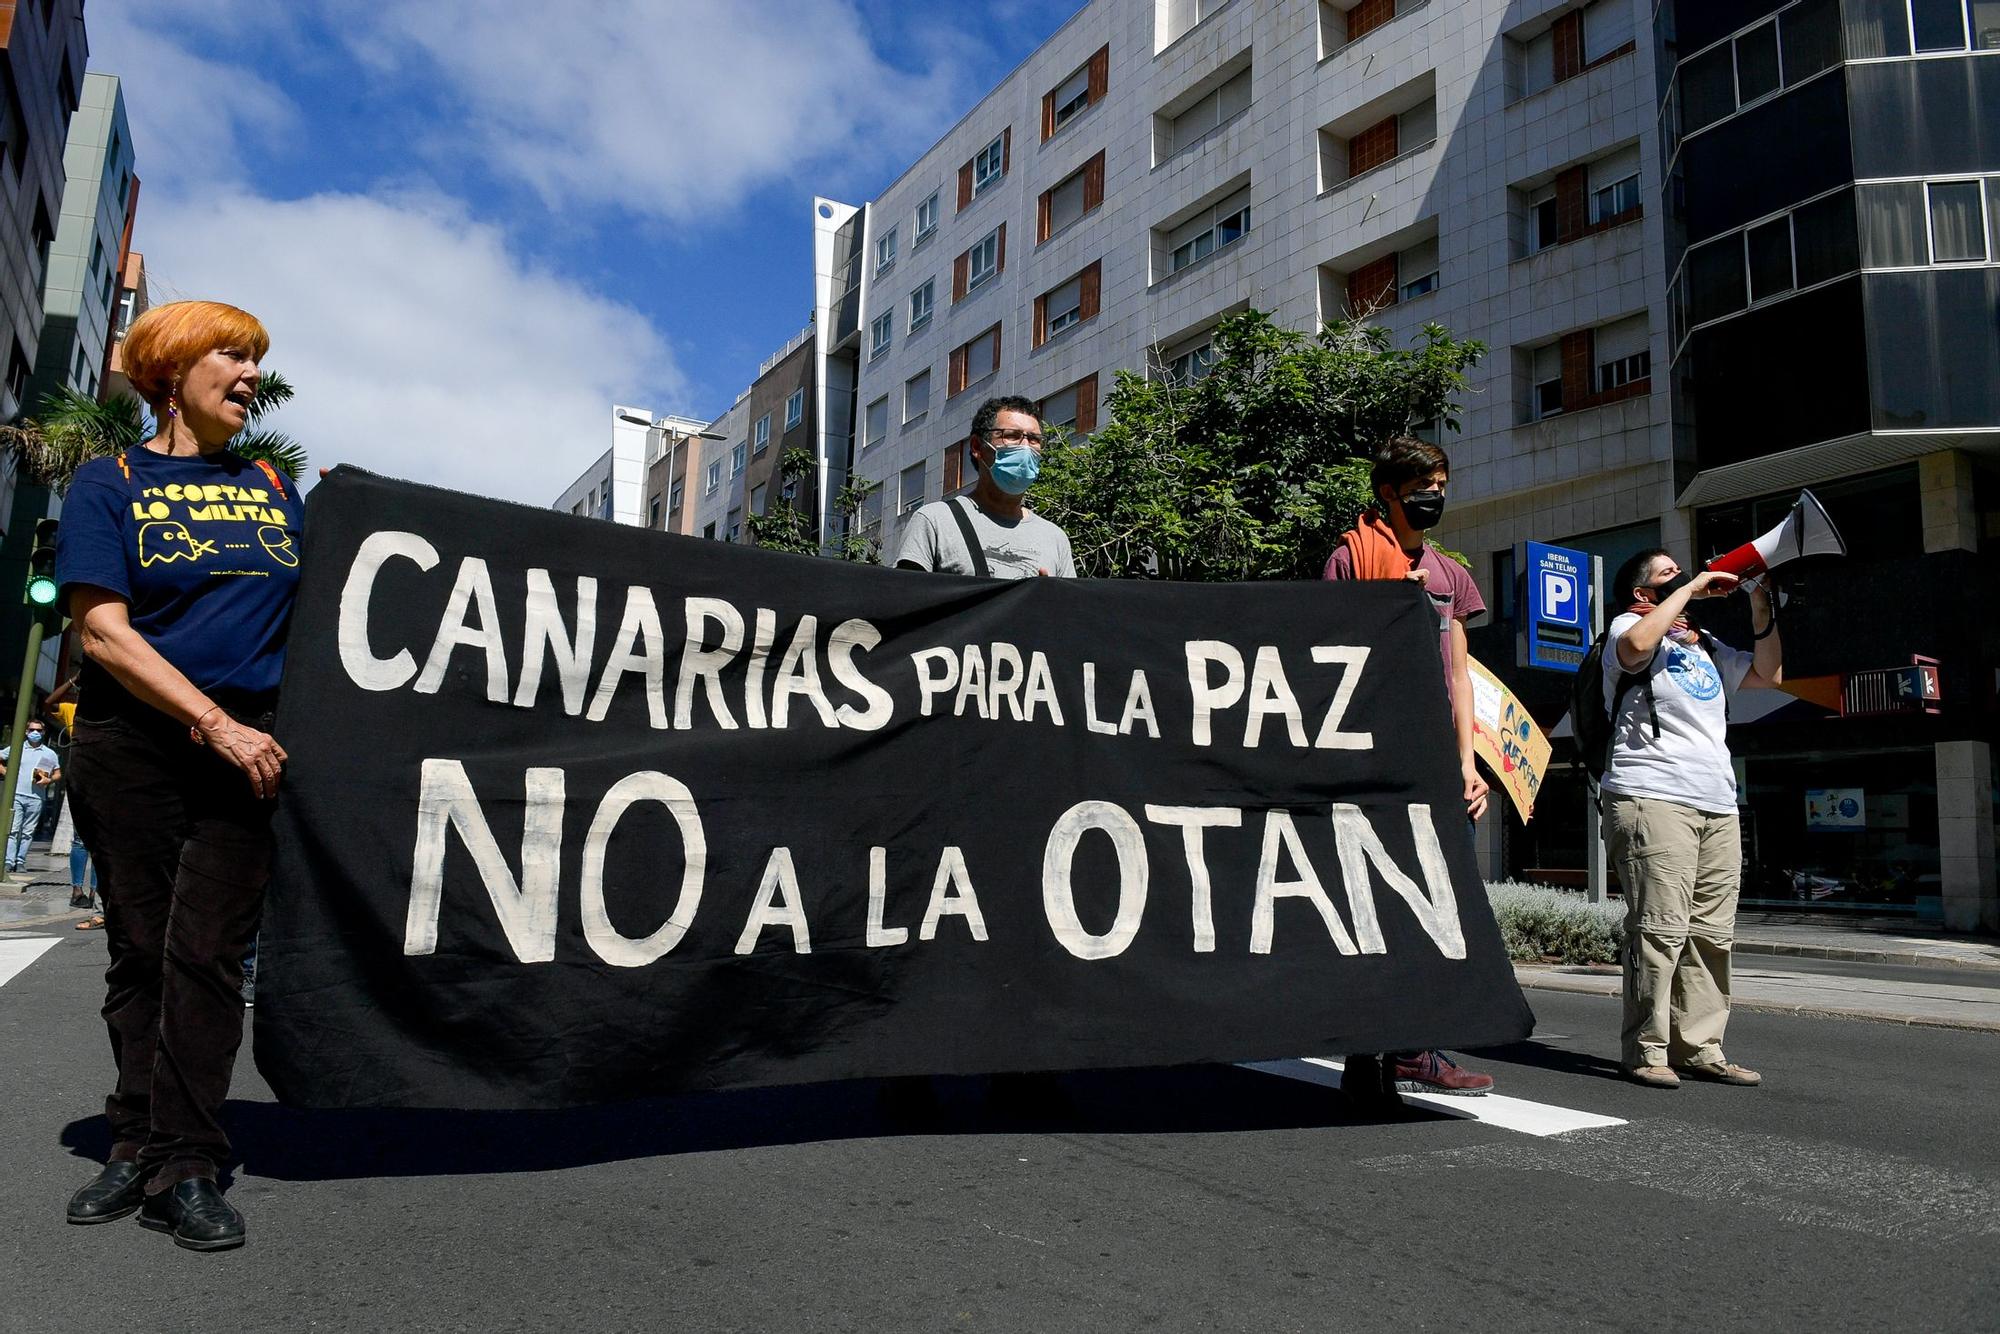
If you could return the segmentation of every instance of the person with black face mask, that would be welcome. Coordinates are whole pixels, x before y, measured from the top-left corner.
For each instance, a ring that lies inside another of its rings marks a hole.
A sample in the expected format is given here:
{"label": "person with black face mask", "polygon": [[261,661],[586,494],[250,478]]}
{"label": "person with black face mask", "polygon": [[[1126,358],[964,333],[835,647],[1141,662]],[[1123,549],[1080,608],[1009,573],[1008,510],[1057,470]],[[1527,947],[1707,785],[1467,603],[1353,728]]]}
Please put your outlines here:
{"label": "person with black face mask", "polygon": [[1730,965],[1741,865],[1735,774],[1727,744],[1728,696],[1739,689],[1775,686],[1782,681],[1781,645],[1766,590],[1750,589],[1755,652],[1734,649],[1690,625],[1685,615],[1690,600],[1726,596],[1739,586],[1736,577],[1719,571],[1685,572],[1670,553],[1654,548],[1627,560],[1612,585],[1612,600],[1630,603],[1607,627],[1604,686],[1613,732],[1601,787],[1610,855],[1627,905],[1621,1062],[1634,1082],[1669,1090],[1688,1078],[1739,1086],[1760,1084],[1761,1075],[1726,1059],[1722,1044],[1730,1007]]}
{"label": "person with black face mask", "polygon": [[[1370,481],[1377,502],[1344,537],[1325,567],[1324,579],[1406,579],[1421,585],[1437,613],[1445,688],[1451,704],[1457,755],[1468,817],[1475,821],[1484,816],[1489,789],[1474,760],[1473,700],[1464,624],[1487,611],[1476,584],[1465,567],[1428,544],[1423,535],[1442,519],[1449,476],[1448,457],[1436,446],[1408,435],[1387,441],[1375,458]],[[1493,1088],[1493,1077],[1464,1069],[1437,1051],[1349,1057],[1343,1073],[1343,1089],[1364,1100],[1391,1098],[1399,1091],[1481,1096]]]}

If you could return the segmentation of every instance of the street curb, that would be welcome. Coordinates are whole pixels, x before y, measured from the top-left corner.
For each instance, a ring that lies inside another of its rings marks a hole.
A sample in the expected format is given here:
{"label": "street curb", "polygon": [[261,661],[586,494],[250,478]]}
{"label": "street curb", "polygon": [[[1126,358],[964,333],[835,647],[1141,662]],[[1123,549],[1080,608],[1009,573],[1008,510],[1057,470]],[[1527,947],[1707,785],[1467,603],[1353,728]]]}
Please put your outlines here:
{"label": "street curb", "polygon": [[[1731,1001],[1731,1010],[1779,1014],[1797,1017],[1871,1021],[1902,1026],[2000,1034],[2000,1021],[1936,1018],[1895,1011],[1751,1000],[1736,998]],[[1567,980],[1561,975],[1522,972],[1516,969],[1516,982],[1524,989],[1615,998],[1622,995],[1622,982],[1609,978],[1603,980],[1614,983],[1610,987],[1572,975],[1575,980]]]}
{"label": "street curb", "polygon": [[2000,972],[2000,959],[1987,960],[1918,951],[1899,951],[1837,946],[1806,946],[1772,942],[1750,941],[1739,938],[1733,946],[1735,953],[1788,957],[1801,957],[1840,961],[1962,969],[1974,971]]}

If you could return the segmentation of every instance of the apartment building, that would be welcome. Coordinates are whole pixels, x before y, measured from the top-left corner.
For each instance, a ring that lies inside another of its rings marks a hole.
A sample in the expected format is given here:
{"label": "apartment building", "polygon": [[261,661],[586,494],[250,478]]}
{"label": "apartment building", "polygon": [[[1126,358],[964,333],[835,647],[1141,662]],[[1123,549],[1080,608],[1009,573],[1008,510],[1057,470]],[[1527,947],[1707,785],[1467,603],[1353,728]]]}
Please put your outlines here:
{"label": "apartment building", "polygon": [[[138,190],[131,135],[118,78],[106,74],[84,73],[69,119],[62,155],[63,184],[54,235],[42,257],[40,336],[18,409],[24,417],[39,414],[51,395],[65,389],[92,399],[103,394],[120,262],[136,207]],[[4,535],[0,535],[0,582],[12,587],[25,576],[37,521],[61,513],[61,503],[48,488],[19,477],[6,502]],[[28,636],[29,609],[0,605],[0,658],[16,662]],[[53,634],[44,640],[34,682],[41,691],[55,688],[64,641]],[[50,4],[41,13],[54,17],[63,6]]]}
{"label": "apartment building", "polygon": [[47,394],[63,387],[95,399],[103,388],[119,291],[120,267],[136,209],[138,186],[130,129],[119,79],[107,73],[86,73],[79,104],[71,120],[64,155],[66,178],[61,211],[43,285],[44,312],[42,334],[28,393],[29,411]]}
{"label": "apartment building", "polygon": [[581,517],[591,517],[634,526],[645,525],[644,501],[649,438],[655,422],[649,409],[614,405],[611,411],[611,445],[558,498],[552,508]]}
{"label": "apartment building", "polygon": [[[70,122],[81,101],[87,49],[81,0],[34,0],[0,7],[0,207],[0,368],[0,421],[12,422],[31,409],[30,384],[38,359],[43,325],[43,294],[62,213],[67,180],[65,158]],[[0,464],[0,517],[12,513],[15,472],[11,460]]]}
{"label": "apartment building", "polygon": [[668,415],[655,419],[647,439],[644,527],[686,535],[692,532],[693,508],[687,502],[689,478],[698,474],[705,443],[720,438],[711,433],[711,424],[691,418]]}
{"label": "apartment building", "polygon": [[[976,404],[993,393],[1023,393],[1077,435],[1094,430],[1116,371],[1191,380],[1212,364],[1214,325],[1251,305],[1298,329],[1364,311],[1404,343],[1431,321],[1489,346],[1466,397],[1442,542],[1467,553],[1494,614],[1474,648],[1553,720],[1567,679],[1515,668],[1517,548],[1527,538],[1584,548],[1611,567],[1649,545],[1707,556],[1763,529],[1809,483],[1857,538],[1853,560],[1804,572],[1787,631],[1805,668],[1835,674],[1941,655],[1964,691],[1935,716],[1869,720],[1787,708],[1740,722],[1753,897],[1789,900],[1828,880],[1849,903],[2000,925],[1992,859],[1993,616],[1965,617],[1893,592],[1913,577],[1956,598],[1996,596],[1988,458],[2000,442],[2000,201],[1991,178],[2000,166],[2000,7],[1990,0],[1264,0],[1092,0],[871,202],[815,201],[819,393],[853,405],[846,441],[828,417],[821,466],[879,484],[863,523],[893,551],[908,511],[970,483],[962,445]],[[1487,822],[1487,867],[1563,879],[1583,866],[1581,784],[1557,773],[1527,831]],[[1808,787],[1853,773],[1876,826],[1847,840],[1807,824]],[[1857,631],[1831,587],[1878,588],[1880,627]]]}
{"label": "apartment building", "polygon": [[[748,437],[740,451],[733,447],[729,459],[731,481],[741,480],[736,506],[744,523],[748,516],[765,514],[781,497],[810,510],[817,502],[817,472],[788,480],[783,474],[783,461],[789,452],[802,449],[816,458],[821,408],[815,391],[819,367],[815,339],[816,325],[807,325],[761,366],[743,408],[749,423]],[[737,541],[739,518],[728,519],[726,532]]]}
{"label": "apartment building", "polygon": [[[1799,485],[1811,485],[1837,518],[1851,559],[1801,569],[1785,617],[1788,678],[1846,683],[1852,709],[1855,674],[1934,659],[1943,696],[1928,709],[1836,718],[1779,716],[1733,729],[1732,746],[1743,761],[1749,862],[1762,875],[1757,894],[1922,907],[1958,928],[2000,929],[1994,870],[1993,753],[2000,588],[1993,537],[2000,532],[2000,3],[1995,0],[1763,0],[1757,3],[1665,6],[1654,37],[1659,62],[1673,80],[1663,91],[1660,137],[1667,164],[1670,380],[1677,506],[1699,555],[1726,549],[1773,525]],[[1832,791],[1851,797],[1860,821],[1834,829],[1813,823],[1808,793]]]}
{"label": "apartment building", "polygon": [[1212,361],[1212,329],[1226,315],[1253,305],[1297,329],[1366,309],[1403,339],[1431,320],[1491,345],[1454,442],[1454,541],[1510,546],[1521,523],[1564,533],[1653,519],[1671,504],[1672,467],[1668,396],[1653,389],[1649,362],[1664,351],[1665,260],[1659,221],[1640,184],[1659,180],[1653,62],[1637,53],[1643,0],[1574,5],[1471,2],[1199,4],[1096,0],[1038,50],[868,208],[855,467],[889,496],[891,544],[899,515],[968,481],[959,447],[978,401],[1000,391],[1040,400],[1047,418],[1087,435],[1119,369],[1191,379]]}
{"label": "apartment building", "polygon": [[[119,286],[111,325],[103,395],[107,399],[119,394],[136,395],[124,369],[121,356],[122,340],[134,321],[152,307],[143,253],[131,250],[128,225],[128,235],[120,267]],[[139,186],[135,181],[133,191],[135,202]]]}

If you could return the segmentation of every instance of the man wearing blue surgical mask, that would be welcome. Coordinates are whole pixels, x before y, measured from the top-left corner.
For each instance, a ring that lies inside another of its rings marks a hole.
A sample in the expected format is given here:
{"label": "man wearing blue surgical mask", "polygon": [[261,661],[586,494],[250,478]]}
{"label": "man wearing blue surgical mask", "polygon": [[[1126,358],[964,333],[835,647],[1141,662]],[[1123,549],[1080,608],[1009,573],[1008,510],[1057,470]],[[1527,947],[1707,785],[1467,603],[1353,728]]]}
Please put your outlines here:
{"label": "man wearing blue surgical mask", "polygon": [[40,718],[30,718],[25,729],[25,746],[19,763],[14,762],[12,747],[0,751],[0,758],[7,761],[0,769],[7,777],[11,823],[6,850],[6,870],[24,871],[28,848],[41,815],[48,786],[61,776],[61,765],[58,753],[46,744],[46,726]]}
{"label": "man wearing blue surgical mask", "polygon": [[896,564],[902,568],[1010,579],[1040,576],[1076,577],[1070,541],[1061,528],[1029,510],[1023,499],[1039,473],[1044,438],[1034,402],[1011,395],[987,400],[974,415],[968,446],[978,477],[970,492],[920,506],[908,520]]}

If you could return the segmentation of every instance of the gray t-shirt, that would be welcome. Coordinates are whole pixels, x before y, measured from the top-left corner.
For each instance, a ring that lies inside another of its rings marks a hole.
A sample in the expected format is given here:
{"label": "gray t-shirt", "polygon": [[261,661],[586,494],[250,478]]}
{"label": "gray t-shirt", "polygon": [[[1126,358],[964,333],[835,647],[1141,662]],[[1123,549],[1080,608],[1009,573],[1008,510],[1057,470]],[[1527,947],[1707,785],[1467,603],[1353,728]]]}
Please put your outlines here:
{"label": "gray t-shirt", "polygon": [[959,504],[967,514],[988,562],[991,577],[1013,580],[1041,575],[1072,578],[1076,577],[1070,542],[1060,527],[1028,511],[1018,521],[1009,522],[994,518],[966,497],[924,504],[909,517],[896,563],[908,562],[928,571],[972,575],[975,571],[958,523],[946,507]]}
{"label": "gray t-shirt", "polygon": [[[1713,656],[1700,645],[1683,645],[1665,637],[1646,670],[1651,676],[1661,735],[1653,737],[1643,684],[1628,690],[1613,722],[1614,737],[1601,787],[1605,793],[1677,802],[1708,814],[1723,815],[1735,813],[1737,792],[1727,740],[1727,695],[1739,689],[1753,664],[1753,655],[1709,639]],[[1642,618],[1628,611],[1610,622],[1603,659],[1606,708],[1614,700],[1621,672],[1615,645]]]}

